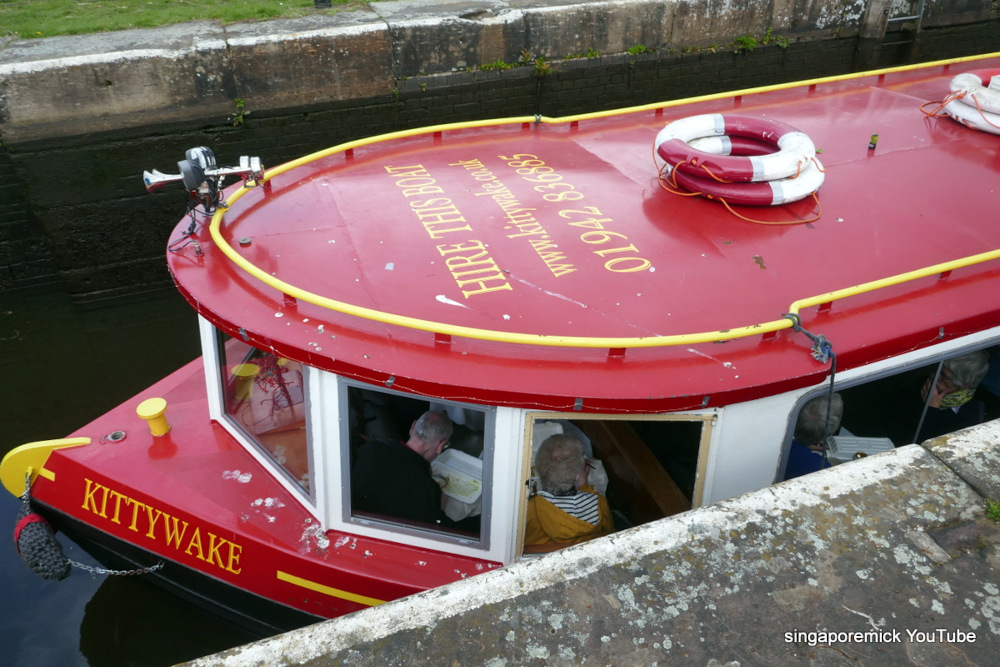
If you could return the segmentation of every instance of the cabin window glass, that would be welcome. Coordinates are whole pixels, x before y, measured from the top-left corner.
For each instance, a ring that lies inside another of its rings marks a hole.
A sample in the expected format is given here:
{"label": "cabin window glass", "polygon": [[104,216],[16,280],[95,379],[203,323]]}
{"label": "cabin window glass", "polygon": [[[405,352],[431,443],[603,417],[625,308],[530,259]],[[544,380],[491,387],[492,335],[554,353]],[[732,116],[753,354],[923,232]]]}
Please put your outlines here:
{"label": "cabin window glass", "polygon": [[[344,396],[347,418],[342,422],[344,447],[342,453],[345,495],[345,521],[380,527],[392,531],[488,547],[493,461],[493,410],[465,404],[431,401],[397,393],[349,385]],[[415,435],[411,430],[424,413],[430,411],[446,413],[453,429],[436,458],[430,461],[405,444]]]}
{"label": "cabin window glass", "polygon": [[219,342],[223,404],[225,417],[254,444],[280,471],[309,496],[313,497],[312,466],[306,428],[306,390],[303,365],[260,349],[219,332]]}
{"label": "cabin window glass", "polygon": [[[674,415],[645,419],[611,419],[599,417],[586,418],[576,415],[566,417],[548,415],[537,415],[529,424],[531,451],[526,453],[530,462],[529,505],[542,486],[535,467],[535,455],[546,438],[558,433],[570,435],[583,442],[585,455],[591,460],[588,482],[606,498],[613,517],[614,531],[644,523],[689,510],[699,504],[713,416],[709,415]],[[574,541],[560,542],[550,536],[542,537],[536,530],[526,536],[525,553],[534,553],[561,548]],[[525,523],[536,520],[529,517],[533,510],[529,507],[526,511]]]}

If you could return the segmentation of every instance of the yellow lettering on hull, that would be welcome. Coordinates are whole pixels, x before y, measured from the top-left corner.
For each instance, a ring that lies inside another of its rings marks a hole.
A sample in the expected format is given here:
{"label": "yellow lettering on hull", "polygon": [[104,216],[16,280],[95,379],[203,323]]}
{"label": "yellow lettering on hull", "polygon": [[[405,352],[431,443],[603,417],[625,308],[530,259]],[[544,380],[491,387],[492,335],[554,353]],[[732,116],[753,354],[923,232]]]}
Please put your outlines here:
{"label": "yellow lettering on hull", "polygon": [[144,503],[86,478],[81,509],[117,525],[126,525],[128,529],[155,541],[162,541],[167,546],[228,572],[239,575],[242,570],[240,563],[242,546],[206,530],[204,539],[200,528],[196,526],[189,533],[189,523],[155,507]]}

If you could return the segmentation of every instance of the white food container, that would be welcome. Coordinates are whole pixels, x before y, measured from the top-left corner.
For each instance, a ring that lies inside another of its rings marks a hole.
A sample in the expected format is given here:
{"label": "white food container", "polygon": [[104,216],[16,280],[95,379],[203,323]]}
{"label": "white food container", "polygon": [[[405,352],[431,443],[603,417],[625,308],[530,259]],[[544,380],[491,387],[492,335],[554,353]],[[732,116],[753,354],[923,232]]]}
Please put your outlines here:
{"label": "white food container", "polygon": [[450,449],[443,452],[431,462],[432,477],[441,484],[443,493],[467,504],[474,503],[482,494],[482,460],[456,449]]}

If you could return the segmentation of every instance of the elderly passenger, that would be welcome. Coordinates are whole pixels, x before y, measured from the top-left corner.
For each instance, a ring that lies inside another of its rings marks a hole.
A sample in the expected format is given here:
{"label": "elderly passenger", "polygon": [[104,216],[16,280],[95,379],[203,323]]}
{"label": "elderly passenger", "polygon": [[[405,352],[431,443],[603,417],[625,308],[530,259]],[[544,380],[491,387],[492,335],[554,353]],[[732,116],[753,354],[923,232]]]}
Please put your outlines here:
{"label": "elderly passenger", "polygon": [[549,437],[541,444],[536,455],[535,468],[541,488],[529,501],[525,540],[525,551],[538,551],[585,541],[613,532],[613,520],[608,502],[588,482],[589,464],[583,453],[583,444],[571,435],[557,434]]}
{"label": "elderly passenger", "polygon": [[840,428],[844,407],[843,398],[838,392],[831,395],[823,394],[808,401],[800,410],[793,435],[793,439],[784,475],[785,480],[801,476],[830,466],[824,453],[826,437],[836,433]]}
{"label": "elderly passenger", "polygon": [[927,406],[922,425],[914,442],[919,442],[978,424],[985,421],[985,406],[982,401],[974,398],[977,387],[987,375],[989,368],[989,355],[984,351],[978,351],[945,360],[935,383],[933,377],[927,377],[921,389],[921,399]]}
{"label": "elderly passenger", "polygon": [[439,455],[453,432],[452,422],[444,412],[428,411],[413,423],[406,441],[379,438],[366,443],[358,451],[351,475],[353,509],[428,523],[441,524],[445,519],[441,498],[441,488],[431,475],[430,462]]}

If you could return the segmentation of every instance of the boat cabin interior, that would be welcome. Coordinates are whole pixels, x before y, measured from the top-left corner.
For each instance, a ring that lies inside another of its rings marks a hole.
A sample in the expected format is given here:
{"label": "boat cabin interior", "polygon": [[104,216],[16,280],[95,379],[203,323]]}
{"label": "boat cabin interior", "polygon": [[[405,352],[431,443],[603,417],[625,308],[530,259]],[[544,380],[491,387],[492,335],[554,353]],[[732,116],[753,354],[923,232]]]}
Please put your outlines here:
{"label": "boat cabin interior", "polygon": [[[727,408],[660,415],[606,415],[546,412],[487,406],[411,395],[327,373],[256,348],[203,322],[210,344],[205,351],[217,383],[220,421],[312,511],[325,528],[503,562],[566,545],[523,545],[526,502],[534,491],[532,463],[539,444],[552,433],[567,433],[579,439],[593,464],[590,481],[607,498],[618,529],[681,513],[706,502],[705,484],[712,448],[724,447],[719,424]],[[993,372],[960,397],[979,409],[977,421],[1000,416],[998,385],[1000,347],[980,344],[976,348],[925,355],[919,362],[902,363],[876,373],[850,373],[838,378],[834,390],[844,398],[843,422],[830,435],[856,439],[867,454],[918,441],[927,418],[927,396],[920,393],[926,382],[948,376],[946,360],[975,351],[987,360]],[[430,409],[448,413],[455,429],[431,471],[444,490],[443,503],[447,520],[431,524],[403,517],[363,511],[352,504],[351,473],[360,446],[372,440],[406,441],[416,419]],[[776,436],[774,482],[782,481],[798,415],[806,401],[829,394],[829,383],[809,390],[793,392],[782,399],[787,420],[783,442]],[[731,432],[725,439],[738,442],[740,436]]]}
{"label": "boat cabin interior", "polygon": [[[581,441],[592,466],[590,481],[608,500],[619,528],[636,525],[686,511],[696,506],[715,413],[674,415],[597,415],[524,411],[424,398],[339,377],[260,350],[203,322],[206,368],[217,389],[213,391],[221,423],[298,498],[314,512],[326,528],[366,532],[391,540],[463,550],[476,555],[497,554],[497,560],[509,560],[503,553],[539,551],[521,546],[524,504],[531,492],[533,454],[547,435],[567,432]],[[454,430],[440,459],[449,459],[438,480],[452,476],[448,483],[475,480],[472,491],[445,484],[443,499],[448,522],[428,524],[410,519],[368,512],[352,507],[351,475],[358,449],[369,440],[405,441],[415,420],[427,410],[442,410],[450,416]],[[509,489],[526,489],[524,494],[511,494]]]}
{"label": "boat cabin interior", "polygon": [[[830,429],[828,443],[832,464],[939,437],[970,426],[1000,418],[1000,348],[993,333],[984,339],[993,342],[922,355],[920,359],[908,362],[901,359],[886,369],[859,375],[861,379],[836,382],[832,390],[842,398],[842,416],[837,427]],[[810,400],[825,400],[832,391],[828,383],[824,388],[807,393],[797,403],[789,418],[789,426],[775,482],[784,481],[789,447],[794,438],[795,426],[804,405]],[[845,457],[838,457],[836,446],[847,447]],[[933,386],[939,395],[935,401]]]}

